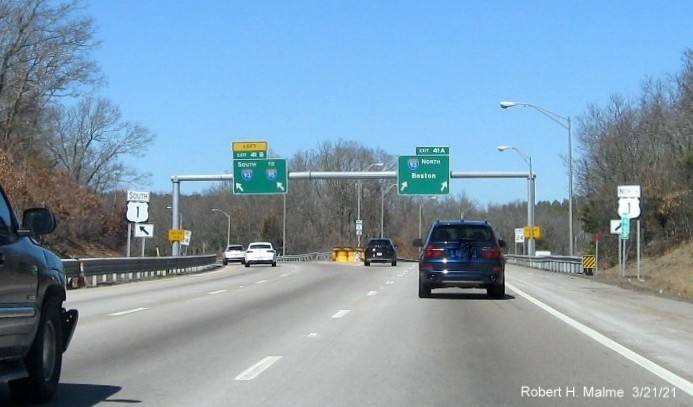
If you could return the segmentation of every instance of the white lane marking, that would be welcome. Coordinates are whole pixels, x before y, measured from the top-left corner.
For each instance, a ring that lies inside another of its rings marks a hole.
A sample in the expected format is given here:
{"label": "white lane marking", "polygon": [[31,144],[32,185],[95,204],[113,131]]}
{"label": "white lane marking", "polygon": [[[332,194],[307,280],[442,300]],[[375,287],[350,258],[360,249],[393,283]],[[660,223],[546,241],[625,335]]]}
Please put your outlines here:
{"label": "white lane marking", "polygon": [[316,333],[310,333],[306,336],[309,338],[313,338],[318,336],[318,334]]}
{"label": "white lane marking", "polygon": [[389,285],[394,284],[394,281],[388,281],[387,280],[386,285]]}
{"label": "white lane marking", "polygon": [[283,278],[290,276],[289,275],[288,273],[284,273],[279,276]]}
{"label": "white lane marking", "polygon": [[214,295],[226,292],[228,291],[227,289],[223,289],[221,290],[213,291],[206,293],[210,295]]}
{"label": "white lane marking", "polygon": [[146,308],[134,308],[136,309],[132,309],[124,311],[113,313],[109,314],[109,316],[120,316],[137,312],[142,311],[148,309]]}
{"label": "white lane marking", "polygon": [[260,280],[258,281],[254,282],[257,284],[265,283],[269,280]]}
{"label": "white lane marking", "polygon": [[596,341],[626,358],[689,394],[693,396],[693,384],[685,379],[629,349],[591,328],[590,328],[527,294],[510,284],[506,282],[506,286],[515,292],[542,309],[552,315]]}
{"label": "white lane marking", "polygon": [[333,315],[332,316],[331,318],[336,319],[344,317],[344,316],[350,312],[350,310],[341,310],[339,311]]}
{"label": "white lane marking", "polygon": [[371,296],[376,295],[377,293],[377,291],[371,291],[366,295]]}
{"label": "white lane marking", "polygon": [[254,379],[268,369],[282,358],[282,356],[268,356],[246,370],[237,376],[234,380],[241,381],[246,381]]}

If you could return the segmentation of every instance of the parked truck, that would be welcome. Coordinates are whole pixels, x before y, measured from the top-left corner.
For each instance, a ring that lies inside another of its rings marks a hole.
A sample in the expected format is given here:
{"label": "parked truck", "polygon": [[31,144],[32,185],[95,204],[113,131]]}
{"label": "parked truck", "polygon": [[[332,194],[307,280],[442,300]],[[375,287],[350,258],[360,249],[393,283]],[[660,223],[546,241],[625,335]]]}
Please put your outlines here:
{"label": "parked truck", "polygon": [[61,259],[55,254],[37,242],[36,237],[53,232],[58,224],[54,215],[48,208],[33,208],[25,210],[20,224],[3,189],[0,184],[0,382],[8,382],[12,398],[18,401],[45,402],[52,400],[58,386],[62,363],[62,357],[74,333],[78,317],[78,310],[65,310],[63,303],[66,299],[66,278]]}

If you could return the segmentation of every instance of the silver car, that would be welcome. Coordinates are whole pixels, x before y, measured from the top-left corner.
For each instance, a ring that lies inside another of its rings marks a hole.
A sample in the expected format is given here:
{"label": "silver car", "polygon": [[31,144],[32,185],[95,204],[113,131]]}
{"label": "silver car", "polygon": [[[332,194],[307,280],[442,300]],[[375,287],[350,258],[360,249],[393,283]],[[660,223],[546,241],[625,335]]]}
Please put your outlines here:
{"label": "silver car", "polygon": [[245,250],[243,246],[239,244],[234,244],[228,246],[225,250],[222,261],[224,266],[231,262],[236,262],[245,263]]}

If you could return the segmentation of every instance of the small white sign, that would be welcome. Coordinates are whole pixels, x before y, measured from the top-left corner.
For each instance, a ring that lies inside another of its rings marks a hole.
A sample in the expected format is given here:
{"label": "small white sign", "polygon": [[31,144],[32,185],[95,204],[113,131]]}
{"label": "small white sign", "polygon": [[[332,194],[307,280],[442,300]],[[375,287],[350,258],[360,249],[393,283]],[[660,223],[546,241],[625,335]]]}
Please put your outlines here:
{"label": "small white sign", "polygon": [[515,228],[514,232],[515,234],[515,243],[524,243],[524,229],[522,228]]}
{"label": "small white sign", "polygon": [[152,224],[143,224],[137,223],[139,224],[134,225],[135,231],[134,230],[134,235],[135,237],[146,238],[150,238],[154,237],[154,225]]}
{"label": "small white sign", "polygon": [[127,193],[127,201],[130,202],[149,202],[150,200],[150,192],[148,191],[132,191],[128,190]]}
{"label": "small white sign", "polygon": [[191,237],[191,233],[193,233],[189,230],[185,230],[184,233],[184,240],[180,243],[183,245],[188,246],[190,243]]}
{"label": "small white sign", "polygon": [[621,220],[619,219],[613,219],[611,220],[610,221],[610,233],[613,234],[617,234],[615,235],[621,234]]}
{"label": "small white sign", "polygon": [[640,185],[619,185],[617,188],[617,194],[618,198],[641,198],[641,192]]}

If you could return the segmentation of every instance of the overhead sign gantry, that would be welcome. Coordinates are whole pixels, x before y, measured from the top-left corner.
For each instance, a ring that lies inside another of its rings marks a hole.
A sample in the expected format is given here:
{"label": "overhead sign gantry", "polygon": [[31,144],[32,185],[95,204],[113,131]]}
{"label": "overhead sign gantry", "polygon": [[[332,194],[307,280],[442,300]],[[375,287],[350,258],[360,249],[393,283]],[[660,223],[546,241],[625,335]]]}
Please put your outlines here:
{"label": "overhead sign gantry", "polygon": [[233,194],[283,194],[288,192],[287,173],[286,159],[276,158],[267,158],[268,143],[264,141],[252,141],[248,142],[232,142],[232,148],[234,156],[233,165]]}

